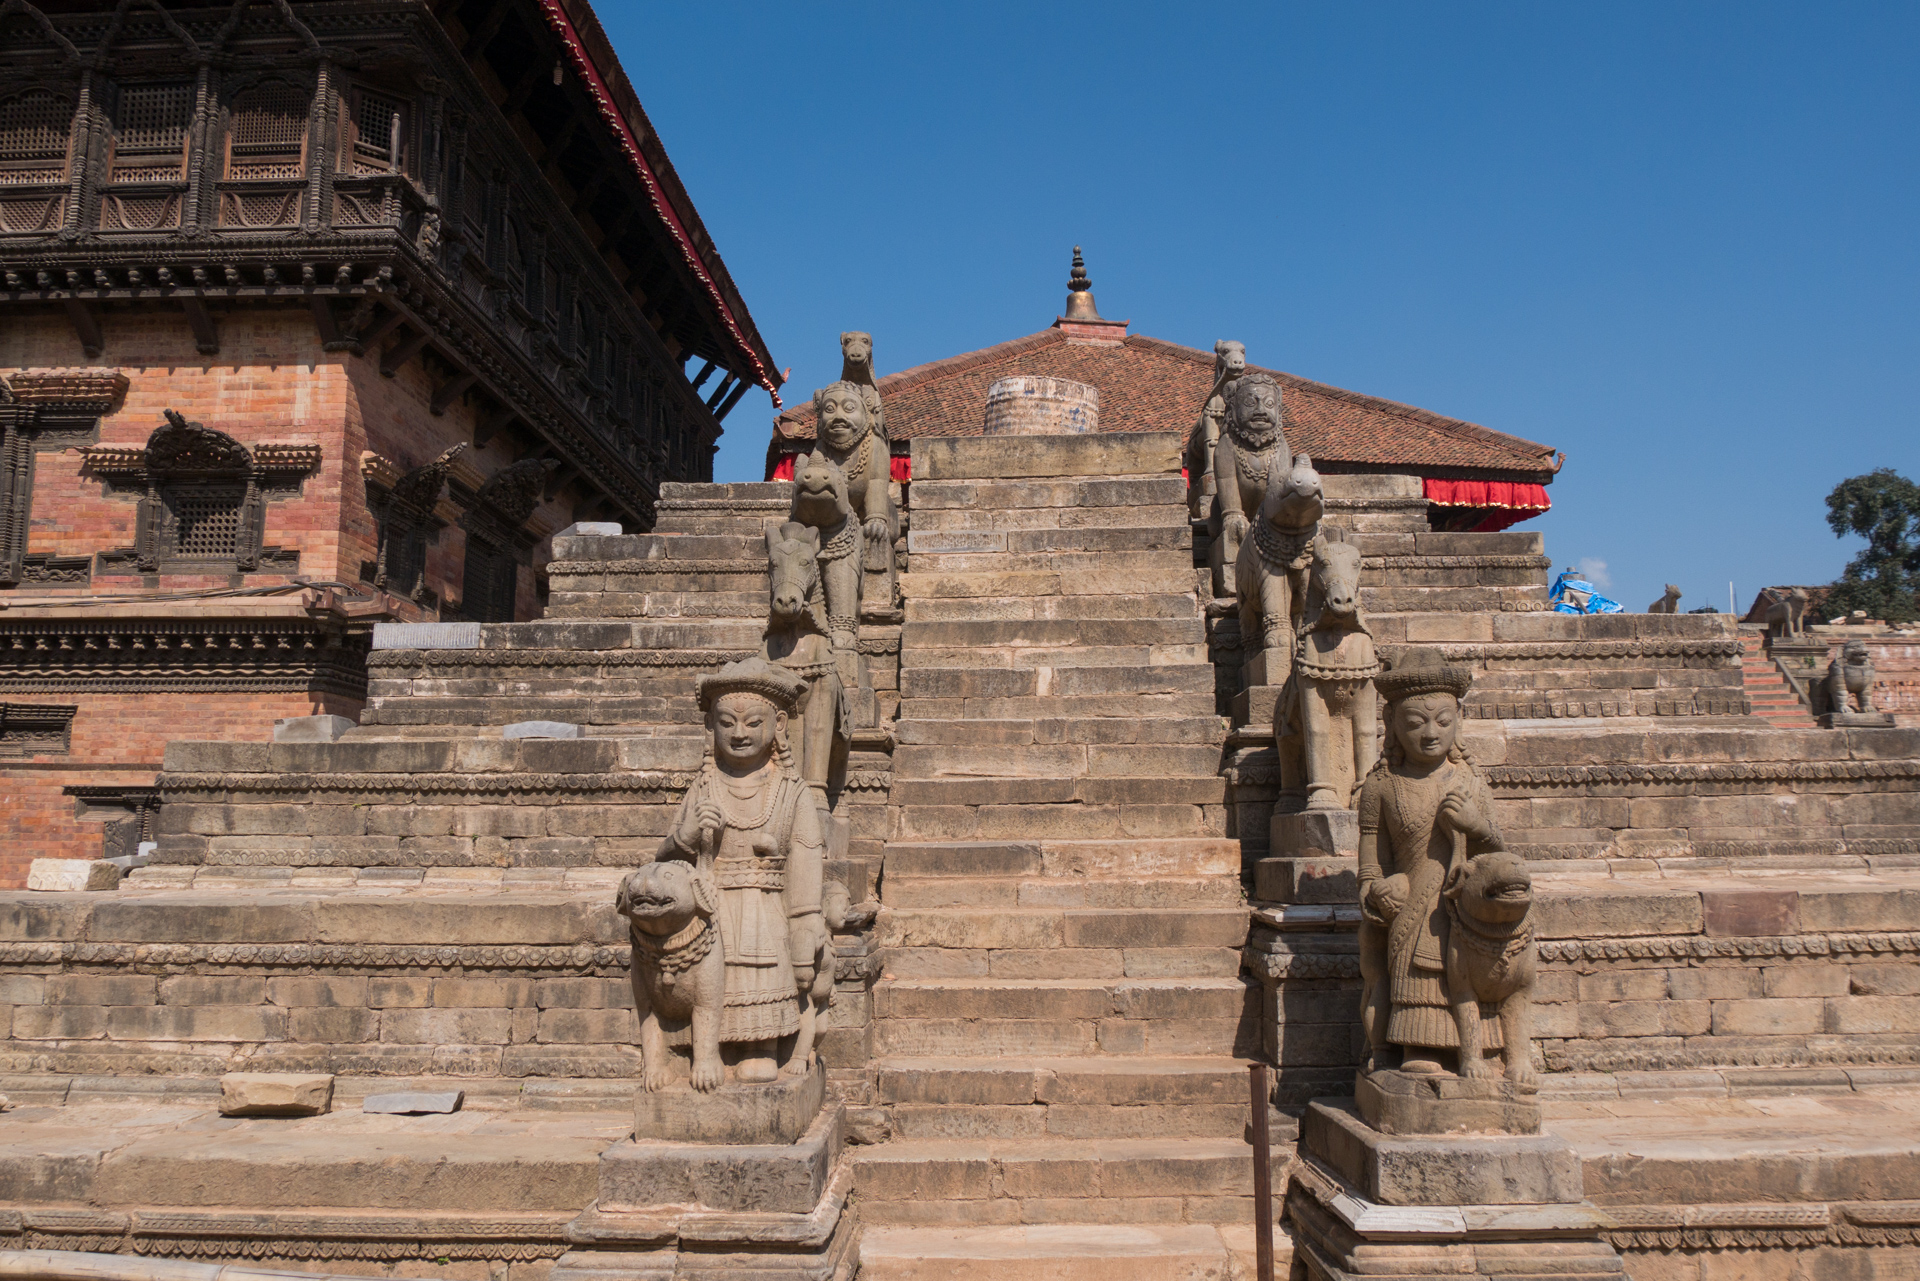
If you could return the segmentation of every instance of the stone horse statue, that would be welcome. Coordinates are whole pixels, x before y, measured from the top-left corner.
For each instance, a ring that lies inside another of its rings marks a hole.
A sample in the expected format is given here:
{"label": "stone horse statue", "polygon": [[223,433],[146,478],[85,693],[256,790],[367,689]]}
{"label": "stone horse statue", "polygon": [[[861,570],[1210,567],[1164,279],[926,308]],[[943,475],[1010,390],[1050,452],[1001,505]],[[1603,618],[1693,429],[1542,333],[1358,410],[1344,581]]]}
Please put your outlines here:
{"label": "stone horse statue", "polygon": [[1366,778],[1381,754],[1380,727],[1374,678],[1382,671],[1370,630],[1357,604],[1362,552],[1336,527],[1328,527],[1312,542],[1306,609],[1290,676],[1276,708],[1275,737],[1284,757],[1295,764],[1282,772],[1305,779],[1309,811],[1352,808],[1357,785]]}
{"label": "stone horse statue", "polygon": [[795,521],[767,530],[770,589],[770,610],[760,655],[806,681],[788,732],[798,774],[807,784],[819,809],[828,810],[828,786],[845,771],[849,740],[844,689],[827,630],[822,576],[819,563],[820,531]]}
{"label": "stone horse statue", "polygon": [[[1303,609],[1313,546],[1325,508],[1321,480],[1306,453],[1295,456],[1290,470],[1275,466],[1267,474],[1264,493],[1248,536],[1242,542],[1234,565],[1244,671],[1248,685],[1283,685],[1291,668],[1298,617]],[[1264,667],[1256,662],[1264,654]]]}

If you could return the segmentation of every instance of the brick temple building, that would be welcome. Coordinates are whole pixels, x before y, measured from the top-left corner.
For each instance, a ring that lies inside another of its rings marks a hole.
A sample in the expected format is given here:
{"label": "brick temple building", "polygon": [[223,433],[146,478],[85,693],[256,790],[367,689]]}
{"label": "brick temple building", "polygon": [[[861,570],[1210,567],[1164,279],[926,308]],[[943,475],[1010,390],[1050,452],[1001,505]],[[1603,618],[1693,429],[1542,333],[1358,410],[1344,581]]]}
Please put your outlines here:
{"label": "brick temple building", "polygon": [[721,421],[753,386],[774,391],[773,359],[585,0],[412,0],[205,6],[79,0],[41,8],[15,0],[0,9],[0,751],[0,885],[19,884],[32,857],[128,853],[151,832],[151,784],[167,739],[265,740],[278,717],[357,712],[365,697],[365,654],[372,621],[506,621],[539,616],[551,534],[583,519],[649,529],[661,483],[708,480]]}
{"label": "brick temple building", "polygon": [[[908,480],[911,440],[922,437],[980,436],[990,387],[1000,379],[1019,376],[1060,378],[1093,386],[1099,394],[1099,431],[1190,431],[1214,381],[1213,353],[1129,332],[1129,322],[1101,319],[1092,303],[1090,283],[1076,261],[1066,315],[1038,333],[879,377],[896,480]],[[1551,447],[1418,408],[1249,364],[1248,371],[1269,373],[1283,388],[1286,437],[1293,450],[1310,454],[1322,475],[1418,476],[1431,529],[1494,532],[1543,512],[1551,506],[1546,490],[1565,459]],[[775,418],[767,459],[767,478],[791,478],[795,456],[809,451],[816,432],[812,403],[802,400]]]}

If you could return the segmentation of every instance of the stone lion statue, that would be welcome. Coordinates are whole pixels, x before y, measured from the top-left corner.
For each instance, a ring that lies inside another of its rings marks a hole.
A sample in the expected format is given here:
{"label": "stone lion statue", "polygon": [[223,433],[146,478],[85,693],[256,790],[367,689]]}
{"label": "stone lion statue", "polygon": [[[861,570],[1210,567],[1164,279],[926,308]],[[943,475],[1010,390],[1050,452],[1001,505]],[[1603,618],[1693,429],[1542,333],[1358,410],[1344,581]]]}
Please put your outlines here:
{"label": "stone lion statue", "polygon": [[1876,712],[1872,697],[1875,673],[1870,653],[1864,640],[1856,637],[1846,641],[1841,655],[1830,662],[1827,678],[1828,707],[1831,711],[1843,713],[1851,709],[1860,713]]}

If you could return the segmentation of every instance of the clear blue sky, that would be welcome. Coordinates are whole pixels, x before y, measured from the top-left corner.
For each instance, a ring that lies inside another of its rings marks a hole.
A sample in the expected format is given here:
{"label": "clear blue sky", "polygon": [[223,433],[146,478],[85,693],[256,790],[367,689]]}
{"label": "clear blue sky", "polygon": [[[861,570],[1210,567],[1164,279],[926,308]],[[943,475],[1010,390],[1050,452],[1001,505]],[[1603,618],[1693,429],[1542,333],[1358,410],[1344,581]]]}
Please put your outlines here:
{"label": "clear blue sky", "polygon": [[[1062,305],[1071,245],[1084,245],[1103,315],[1133,320],[1133,331],[1199,347],[1237,337],[1257,363],[1479,422],[1566,450],[1551,514],[1533,521],[1558,565],[1604,562],[1613,593],[1637,610],[1675,581],[1687,607],[1726,603],[1731,578],[1744,605],[1762,583],[1830,581],[1856,546],[1826,530],[1823,497],[1841,478],[1888,465],[1920,480],[1920,359],[1920,6],[1803,4],[865,4],[602,3],[600,11],[626,67],[798,398],[837,375],[839,330],[872,330],[881,374],[1044,329]],[[772,407],[757,391],[731,414],[716,478],[759,479]]]}

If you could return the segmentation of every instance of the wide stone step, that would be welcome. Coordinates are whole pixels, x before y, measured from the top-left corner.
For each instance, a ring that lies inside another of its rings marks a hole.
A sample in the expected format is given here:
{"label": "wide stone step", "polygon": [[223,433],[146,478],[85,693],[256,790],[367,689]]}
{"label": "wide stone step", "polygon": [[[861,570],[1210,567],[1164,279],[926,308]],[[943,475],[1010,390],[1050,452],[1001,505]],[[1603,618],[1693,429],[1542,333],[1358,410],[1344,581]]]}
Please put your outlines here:
{"label": "wide stone step", "polygon": [[[1250,1223],[1252,1218],[1253,1163],[1251,1148],[1237,1137],[1187,1139],[903,1140],[853,1150],[855,1191],[868,1224],[967,1225],[1038,1223]],[[1282,1189],[1293,1152],[1284,1142],[1275,1150],[1273,1187]]]}
{"label": "wide stone step", "polygon": [[1188,645],[1205,643],[1204,620],[1195,618],[1049,619],[954,621],[931,623],[906,622],[902,630],[903,647],[1054,648],[1077,646]]}
{"label": "wide stone step", "polygon": [[[1078,781],[1075,800],[1054,802],[1012,802],[1004,797],[1025,783],[987,780],[913,784],[913,787],[953,789],[953,804],[894,803],[889,809],[889,841],[1101,840],[1223,837],[1225,817],[1217,796],[1209,789],[1221,780],[1192,779],[1183,781],[1110,779]],[[1177,783],[1185,800],[1164,799]],[[1049,785],[1047,780],[1032,780],[1037,794]]]}
{"label": "wide stone step", "polygon": [[1237,878],[1229,876],[1194,878],[1159,877],[1149,880],[1115,879],[1009,879],[998,877],[939,877],[915,879],[889,871],[885,892],[887,904],[897,907],[1042,907],[1175,909],[1236,906],[1243,895]]}
{"label": "wide stone step", "polygon": [[[1031,1226],[960,1228],[869,1227],[862,1238],[860,1276],[865,1281],[1222,1281],[1230,1276],[1253,1276],[1252,1225],[1229,1227],[1175,1223],[1144,1223],[1123,1214],[1124,1221],[1075,1223],[1037,1222]],[[1286,1276],[1293,1254],[1287,1246],[1275,1246],[1276,1276]]]}
{"label": "wide stone step", "polygon": [[1018,980],[958,978],[886,979],[876,988],[876,1041],[885,1054],[970,1056],[1200,1053],[1224,1055],[1253,1052],[1257,1039],[1256,990],[1238,978],[1191,977],[1170,979],[1128,980],[1092,978]]}
{"label": "wide stone step", "polygon": [[949,553],[985,553],[1002,552],[1012,555],[1065,552],[1124,553],[1171,549],[1188,550],[1191,546],[1191,533],[1184,519],[1177,524],[1170,523],[1018,529],[914,529],[908,536],[908,551],[915,556]]}
{"label": "wide stone step", "polygon": [[[1057,696],[985,696],[917,697],[901,701],[900,716],[907,721],[966,721],[1088,719],[1127,723],[1120,733],[1147,734],[1152,726],[1196,718],[1211,718],[1215,716],[1216,696],[1211,688],[1184,693],[1108,694]],[[1116,741],[1159,741],[1141,736]]]}
{"label": "wide stone step", "polygon": [[[911,651],[903,651],[901,690],[903,703],[911,699],[1072,697],[1123,694],[1212,694],[1217,678],[1212,664],[1035,668],[931,668],[914,666]],[[914,714],[912,707],[903,707],[903,714]]]}
{"label": "wide stone step", "polygon": [[912,664],[919,667],[962,668],[1110,667],[1173,664],[1197,664],[1209,662],[1209,649],[1202,640],[1193,643],[1102,645],[1059,647],[946,648],[930,646],[912,651]]}
{"label": "wide stone step", "polygon": [[1031,744],[1205,744],[1217,750],[1227,731],[1226,719],[1215,715],[1177,716],[1130,718],[1069,716],[990,719],[913,717],[894,722],[894,738],[897,745],[998,745],[1019,746]]}
{"label": "wide stone step", "polygon": [[1243,908],[1193,909],[1182,911],[1029,908],[1007,909],[925,909],[884,907],[877,926],[882,946],[999,949],[1236,947],[1245,941],[1247,918]]}
{"label": "wide stone step", "polygon": [[9,1204],[194,1208],[243,1205],[255,1213],[289,1209],[376,1210],[385,1214],[489,1212],[493,1215],[578,1214],[597,1194],[599,1153],[631,1130],[631,1115],[605,1111],[547,1116],[501,1125],[501,1113],[480,1109],[429,1118],[372,1115],[343,1109],[318,1117],[298,1119],[221,1119],[210,1105],[156,1106],[157,1097],[130,1102],[22,1109],[0,1117],[0,1185]]}
{"label": "wide stone step", "polygon": [[[1210,1056],[1157,1057],[1141,1055],[1001,1060],[959,1057],[880,1059],[875,1065],[873,1102],[887,1109],[896,1134],[903,1138],[1240,1138],[1249,1122],[1248,1073],[1241,1060]],[[1295,1125],[1291,1118],[1270,1112],[1270,1125],[1276,1141],[1289,1142]]]}
{"label": "wide stone step", "polygon": [[1070,742],[1017,743],[1004,742],[990,745],[951,743],[899,745],[894,753],[894,772],[898,778],[922,781],[950,778],[1031,778],[1069,782],[1084,778],[1210,778],[1219,775],[1218,744],[1145,743],[1093,744]]}
{"label": "wide stone step", "polygon": [[885,851],[887,880],[938,878],[1023,878],[1037,876],[1083,878],[1207,877],[1237,879],[1240,865],[1239,842],[1223,838],[1168,838],[1145,841],[1060,840],[1025,842],[889,842]]}

